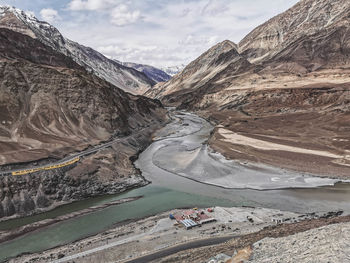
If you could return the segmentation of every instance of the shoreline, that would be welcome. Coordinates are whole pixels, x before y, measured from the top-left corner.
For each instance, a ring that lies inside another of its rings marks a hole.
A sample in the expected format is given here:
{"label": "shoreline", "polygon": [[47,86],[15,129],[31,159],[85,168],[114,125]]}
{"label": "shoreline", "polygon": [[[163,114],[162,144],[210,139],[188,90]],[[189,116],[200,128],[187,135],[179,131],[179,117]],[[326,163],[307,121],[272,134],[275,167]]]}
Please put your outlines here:
{"label": "shoreline", "polygon": [[274,160],[263,162],[255,162],[249,158],[243,159],[245,158],[232,158],[232,154],[225,151],[220,143],[221,134],[218,131],[218,129],[222,128],[222,121],[221,121],[213,116],[207,116],[205,111],[200,110],[198,111],[188,111],[202,118],[211,124],[213,128],[206,143],[209,148],[215,152],[223,156],[226,160],[247,163],[255,165],[271,166],[280,169],[293,172],[301,173],[315,177],[331,179],[340,180],[338,183],[347,179],[350,183],[350,175],[345,176],[332,174],[325,174],[321,172],[319,173],[311,172],[307,169],[302,169],[298,166],[293,166],[287,167],[281,163],[273,161]]}
{"label": "shoreline", "polygon": [[[231,240],[249,235],[259,235],[260,232],[269,229],[282,228],[286,226],[293,229],[290,225],[297,224],[311,224],[315,220],[333,220],[333,218],[347,218],[350,222],[350,216],[345,216],[339,217],[340,212],[334,212],[315,214],[303,214],[264,208],[260,208],[214,207],[214,217],[219,219],[217,222],[204,225],[200,228],[195,228],[190,230],[186,230],[182,227],[173,225],[173,221],[168,218],[168,214],[182,210],[178,209],[135,220],[121,222],[107,230],[73,242],[37,253],[18,255],[9,262],[65,262],[71,260],[75,262],[105,262],[104,260],[110,259],[118,260],[122,262],[144,262],[137,259],[158,253],[176,246],[180,246],[185,248],[190,244],[213,238],[234,237],[227,239],[225,243],[215,244],[210,245],[220,245],[225,244]],[[272,218],[279,218],[281,223],[277,223],[273,222]],[[249,217],[254,218],[254,221],[248,221]],[[175,253],[182,253],[183,251],[175,251]],[[193,249],[200,249],[202,246]],[[166,256],[174,255],[173,253]]]}
{"label": "shoreline", "polygon": [[[277,183],[275,180],[267,181],[262,180],[261,185],[252,183],[247,180],[238,180],[234,184],[236,175],[232,174],[233,184],[227,184],[227,179],[225,174],[223,174],[222,183],[218,177],[213,179],[205,177],[203,178],[191,173],[191,171],[185,171],[186,167],[179,170],[173,170],[166,167],[169,163],[166,159],[158,161],[155,160],[155,153],[151,158],[154,166],[164,171],[202,184],[214,186],[224,189],[236,190],[234,189],[263,191],[276,190],[299,189],[309,189],[322,186],[333,186],[337,183],[349,183],[350,181],[345,178],[336,177],[336,178],[327,177],[306,171],[297,171],[293,169],[289,169],[279,165],[273,165],[262,162],[257,162],[253,160],[242,161],[242,159],[236,158],[229,158],[213,145],[212,142],[215,136],[215,132],[216,128],[212,126],[212,122],[198,114],[197,116],[207,122],[210,126],[208,136],[201,144],[201,146],[206,147],[206,157],[208,158],[208,162],[212,160],[220,165],[231,165],[233,169],[245,169],[246,172],[252,175],[257,172],[262,173],[261,176],[271,173],[276,173]],[[171,137],[159,138],[156,143],[180,137],[185,137],[196,133],[199,131],[194,131],[193,133]],[[304,185],[297,180],[292,182],[288,182],[294,175],[298,175],[301,179],[305,178]],[[169,146],[166,144],[157,149],[158,153]],[[176,161],[175,158],[171,166]],[[192,162],[195,163],[195,158]]]}
{"label": "shoreline", "polygon": [[[48,208],[45,208],[40,211],[37,211],[31,214],[25,215],[20,215],[16,214],[12,216],[0,218],[0,224],[3,223],[13,220],[17,220],[22,218],[26,218],[43,214],[53,211],[56,209],[79,202],[88,200],[92,198],[96,198],[100,197],[117,195],[122,194],[131,190],[146,186],[150,183],[143,177],[136,174],[136,176],[141,178],[141,180],[140,181],[133,184],[127,185],[126,186],[122,191],[111,194],[103,194],[99,195],[91,196],[87,198],[78,200],[63,201],[59,203],[57,203],[52,206]],[[0,230],[0,234],[3,230]]]}
{"label": "shoreline", "polygon": [[[214,126],[207,143],[209,147],[223,156],[228,160],[234,160],[243,162],[256,163],[296,172],[310,175],[316,177],[339,180],[350,180],[350,176],[348,170],[350,165],[346,164],[349,157],[344,150],[344,154],[334,153],[329,148],[323,149],[321,144],[313,143],[309,142],[311,146],[306,145],[305,141],[298,143],[295,138],[290,138],[277,133],[265,135],[264,131],[258,130],[254,132],[244,127],[240,127],[239,124],[247,120],[238,118],[225,122],[220,115],[205,117],[206,112],[198,111],[196,114],[209,122]],[[230,134],[222,134],[221,130],[228,130]],[[235,122],[239,128],[234,127]],[[278,146],[281,149],[273,149]],[[252,145],[256,142],[258,145]],[[343,165],[341,161],[345,162]]]}
{"label": "shoreline", "polygon": [[126,198],[110,202],[96,206],[94,206],[74,212],[59,216],[55,218],[47,219],[39,221],[19,227],[12,229],[9,231],[0,231],[0,245],[5,244],[18,238],[39,230],[45,229],[46,227],[69,220],[101,210],[111,206],[119,205],[125,203],[134,201],[143,197],[141,196]]}
{"label": "shoreline", "polygon": [[[279,225],[266,227],[259,231],[238,236],[226,242],[215,245],[211,245],[203,247],[185,250],[180,252],[171,254],[164,258],[159,258],[159,263],[172,262],[177,262],[179,261],[185,263],[202,262],[215,256],[224,254],[230,257],[232,256],[232,262],[241,262],[242,253],[246,261],[255,254],[255,249],[259,248],[261,243],[268,239],[277,239],[277,243],[280,238],[287,238],[298,234],[307,232],[311,230],[317,230],[324,227],[341,225],[345,223],[349,224],[350,220],[350,216],[333,216],[335,217],[323,218],[309,219],[294,223],[289,224],[284,223]],[[127,263],[135,263],[139,261],[127,261]],[[312,242],[312,239],[307,241]]]}
{"label": "shoreline", "polygon": [[[270,188],[262,189],[247,187],[226,187],[222,185],[203,181],[190,177],[179,174],[170,170],[168,170],[160,166],[155,163],[153,163],[156,167],[167,172],[190,180],[204,185],[214,186],[222,189],[235,190],[250,190],[264,192],[269,191],[288,190],[309,189],[319,188],[331,186],[335,186],[336,184],[345,183],[349,184],[350,180],[346,180],[337,178],[325,177],[318,176],[313,174],[305,173],[305,175],[316,178],[325,178],[334,179],[338,179],[340,180],[333,183],[335,184],[330,184],[317,186],[311,187],[313,186],[303,187],[295,187],[291,186],[291,187]],[[250,162],[247,163],[250,164],[257,166],[260,165],[265,166],[265,164],[261,164]],[[278,169],[282,169],[286,171],[289,171],[280,167],[278,167],[270,166]],[[292,172],[298,172],[296,171],[291,171]],[[225,159],[228,160],[230,159]]]}

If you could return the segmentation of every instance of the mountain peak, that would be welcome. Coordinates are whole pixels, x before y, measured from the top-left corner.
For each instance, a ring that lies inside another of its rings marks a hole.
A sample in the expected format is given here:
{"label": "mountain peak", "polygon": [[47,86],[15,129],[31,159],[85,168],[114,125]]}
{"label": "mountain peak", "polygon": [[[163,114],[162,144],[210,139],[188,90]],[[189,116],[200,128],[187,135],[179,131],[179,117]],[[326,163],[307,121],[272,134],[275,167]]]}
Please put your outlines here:
{"label": "mountain peak", "polygon": [[247,55],[250,62],[257,63],[270,58],[291,42],[304,36],[309,36],[318,32],[324,29],[329,28],[336,23],[344,18],[348,20],[348,15],[350,11],[350,1],[346,0],[335,0],[331,1],[327,0],[302,0],[286,11],[272,18],[256,28],[243,39],[239,44],[239,52]]}
{"label": "mountain peak", "polygon": [[237,44],[229,40],[225,40],[221,42],[220,42],[214,46],[221,47],[236,48],[237,48]]}
{"label": "mountain peak", "polygon": [[0,16],[5,13],[12,13],[24,16],[33,17],[35,16],[30,12],[27,12],[14,7],[9,5],[0,5]]}
{"label": "mountain peak", "polygon": [[237,49],[237,44],[229,40],[225,40],[223,41],[218,43],[212,47],[206,52],[201,56],[207,56],[205,55],[223,53],[228,51],[232,49],[238,50]]}
{"label": "mountain peak", "polygon": [[216,78],[222,74],[226,74],[225,69],[229,68],[230,73],[235,74],[239,74],[242,70],[246,70],[250,67],[250,63],[238,53],[236,44],[228,39],[224,41],[220,42],[205,52],[199,57],[184,68],[183,71],[175,76],[168,82],[163,85],[159,85],[145,93],[148,95],[156,97],[160,97],[166,95],[175,91],[186,90],[188,91],[204,85],[210,80]]}
{"label": "mountain peak", "polygon": [[116,86],[126,91],[136,94],[140,94],[153,86],[155,82],[147,77],[144,73],[131,68],[125,67],[114,61],[109,59],[100,53],[90,48],[79,44],[66,38],[53,26],[46,22],[38,20],[32,13],[23,11],[14,7],[8,6],[0,6],[0,28],[4,28],[24,34],[36,39],[60,53],[71,58],[80,65],[84,67],[90,72],[92,72]]}
{"label": "mountain peak", "polygon": [[[0,4],[0,22],[4,17],[9,16],[16,17],[17,19],[25,24],[31,24],[36,26],[40,25],[46,27],[54,28],[53,26],[48,23],[47,22],[38,20],[32,12],[26,11],[21,10],[12,6],[6,5],[1,6]],[[3,28],[5,24],[3,20],[0,24]]]}

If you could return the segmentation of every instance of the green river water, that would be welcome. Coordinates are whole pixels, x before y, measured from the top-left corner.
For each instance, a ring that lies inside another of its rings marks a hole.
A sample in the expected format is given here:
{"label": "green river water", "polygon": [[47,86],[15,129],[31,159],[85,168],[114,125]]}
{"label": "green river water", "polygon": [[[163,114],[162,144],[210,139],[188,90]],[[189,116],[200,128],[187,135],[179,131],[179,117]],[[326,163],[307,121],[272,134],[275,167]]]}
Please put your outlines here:
{"label": "green river water", "polygon": [[[340,183],[319,187],[299,189],[278,189],[261,191],[249,189],[228,189],[206,184],[173,174],[154,165],[154,157],[159,150],[170,145],[186,144],[191,148],[207,139],[212,128],[204,119],[191,115],[186,115],[181,121],[171,123],[161,136],[166,139],[166,144],[163,139],[153,143],[147,150],[142,153],[136,164],[143,174],[153,184],[116,195],[97,197],[63,206],[49,212],[29,217],[10,220],[6,222],[0,222],[0,230],[7,230],[45,219],[52,218],[97,205],[129,197],[144,196],[140,199],[122,204],[108,207],[104,209],[43,228],[8,242],[0,244],[0,261],[25,253],[38,252],[77,240],[87,236],[100,232],[126,220],[134,220],[177,208],[191,207],[234,206],[249,206],[262,207],[299,212],[321,212],[332,211],[341,209],[350,214],[350,183]],[[168,148],[174,155],[173,148]],[[174,135],[173,130],[179,131]],[[213,165],[217,164],[213,160]]]}

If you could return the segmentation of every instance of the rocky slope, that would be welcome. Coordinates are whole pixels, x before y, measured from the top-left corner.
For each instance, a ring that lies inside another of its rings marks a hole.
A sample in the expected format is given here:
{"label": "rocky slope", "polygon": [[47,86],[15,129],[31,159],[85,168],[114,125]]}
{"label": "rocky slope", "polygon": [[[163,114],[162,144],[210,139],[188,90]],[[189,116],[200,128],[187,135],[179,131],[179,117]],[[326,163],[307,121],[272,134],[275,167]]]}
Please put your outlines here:
{"label": "rocky slope", "polygon": [[253,245],[253,251],[251,259],[246,262],[253,262],[257,263],[264,262],[269,262],[273,263],[278,262],[311,262],[315,261],[320,262],[345,262],[349,261],[350,249],[346,244],[348,244],[350,240],[350,223],[341,223],[343,224],[330,225],[289,236],[278,238],[266,238],[258,242]]}
{"label": "rocky slope", "polygon": [[170,97],[174,97],[174,100],[182,101],[179,97],[184,97],[184,94],[193,90],[201,89],[214,79],[219,79],[229,71],[233,74],[239,74],[249,69],[250,63],[237,52],[237,46],[232,42],[227,40],[216,45],[210,49],[188,65],[183,71],[175,76],[168,82],[164,84],[161,83],[152,89],[146,92],[146,95],[153,97],[165,97],[170,94]]}
{"label": "rocky slope", "polygon": [[[287,224],[283,223],[275,226],[267,227],[255,233],[239,236],[222,244],[193,249],[185,250],[159,260],[151,262],[170,263],[176,262],[189,263],[210,262],[210,258],[216,255],[224,254],[232,256],[233,255],[232,259],[227,259],[222,262],[229,263],[254,262],[338,262],[347,262],[348,256],[348,247],[345,245],[348,241],[348,236],[350,216],[338,216],[334,217],[332,215],[318,219],[304,220],[300,222]],[[215,263],[220,262],[214,260]]]}
{"label": "rocky slope", "polygon": [[88,72],[70,58],[44,44],[36,38],[7,29],[0,28],[0,164],[12,166],[17,163],[25,163],[39,160],[44,163],[64,156],[118,136],[133,135],[126,140],[82,159],[78,164],[70,167],[23,176],[1,176],[0,181],[0,217],[25,215],[49,209],[63,203],[100,194],[116,193],[137,185],[143,185],[145,182],[132,165],[131,158],[150,143],[152,130],[156,129],[165,119],[165,111],[159,102],[139,96],[129,94]]}
{"label": "rocky slope", "polygon": [[160,82],[165,82],[170,80],[171,78],[172,77],[165,72],[159,69],[152,66],[140,64],[138,64],[130,62],[125,62],[121,64],[128,67],[133,68],[139,71],[144,73],[146,76],[152,80],[157,83]]}
{"label": "rocky slope", "polygon": [[[196,92],[207,94],[213,92],[212,87],[209,91],[199,92],[204,86],[213,87],[217,90],[241,88],[245,88],[250,84],[255,84],[259,77],[266,79],[277,78],[270,75],[277,73],[290,74],[292,78],[297,74],[307,74],[313,72],[323,72],[331,77],[336,76],[326,71],[335,69],[342,70],[350,68],[349,60],[350,48],[350,20],[348,15],[350,11],[350,3],[344,0],[328,1],[302,0],[295,6],[258,27],[249,34],[238,44],[227,40],[213,47],[191,63],[179,74],[169,82],[159,85],[147,93],[151,96],[161,98],[165,101],[174,102],[180,93]],[[305,76],[306,81],[309,76]]]}
{"label": "rocky slope", "polygon": [[141,94],[155,84],[154,80],[149,79],[146,75],[132,68],[127,67],[107,58],[98,52],[88,47],[81,45],[62,36],[57,29],[44,21],[40,21],[33,16],[18,9],[6,6],[0,6],[0,28],[7,28],[29,36],[38,40],[54,49],[54,50],[72,58],[77,63],[91,72],[124,90],[136,94]]}
{"label": "rocky slope", "polygon": [[[332,31],[341,26],[349,27],[349,15],[350,9],[349,2],[345,0],[337,0],[333,1],[325,0],[302,0],[285,12],[271,19],[255,29],[244,38],[239,44],[239,52],[246,55],[251,62],[260,62],[268,60],[295,42],[301,42],[305,37],[308,38],[323,31],[328,31],[329,38],[332,38]],[[309,44],[310,51],[312,50]]]}
{"label": "rocky slope", "polygon": [[[179,74],[165,84],[159,84],[146,94],[160,99],[166,104],[176,106],[182,109],[194,110],[227,128],[233,134],[223,136],[220,132],[220,125],[215,131],[210,146],[231,158],[267,163],[287,168],[332,176],[349,176],[349,127],[346,121],[349,117],[350,63],[350,2],[345,0],[330,1],[302,0],[292,8],[261,25],[254,30],[238,44],[227,41],[218,44],[191,63]],[[301,149],[324,151],[333,155],[303,154]],[[246,136],[245,143],[239,143],[224,137],[237,138],[237,134]],[[276,150],[277,148],[286,149],[286,145],[298,146],[298,149]],[[263,146],[250,143],[258,138]]]}

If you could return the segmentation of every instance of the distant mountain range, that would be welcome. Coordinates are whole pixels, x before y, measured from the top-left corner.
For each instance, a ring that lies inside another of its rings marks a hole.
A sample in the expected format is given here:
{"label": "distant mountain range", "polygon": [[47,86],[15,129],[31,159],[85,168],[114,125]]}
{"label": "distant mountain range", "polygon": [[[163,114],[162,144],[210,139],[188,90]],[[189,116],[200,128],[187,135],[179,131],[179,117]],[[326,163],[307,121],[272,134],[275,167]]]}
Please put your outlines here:
{"label": "distant mountain range", "polygon": [[142,64],[138,64],[130,62],[121,62],[117,61],[121,64],[130,68],[133,68],[139,71],[144,73],[146,76],[152,80],[157,83],[160,82],[165,82],[171,79],[171,78],[172,77],[162,70],[159,69],[152,66]]}
{"label": "distant mountain range", "polygon": [[126,91],[136,94],[141,94],[155,84],[153,80],[148,78],[144,73],[129,67],[124,66],[104,56],[91,48],[81,45],[62,36],[56,28],[44,21],[40,21],[32,15],[15,8],[7,6],[0,6],[0,14],[1,22],[0,27],[10,29],[37,39],[41,42],[59,52],[71,58],[80,65],[87,69],[88,71],[93,72],[98,76],[103,78],[112,84]]}

